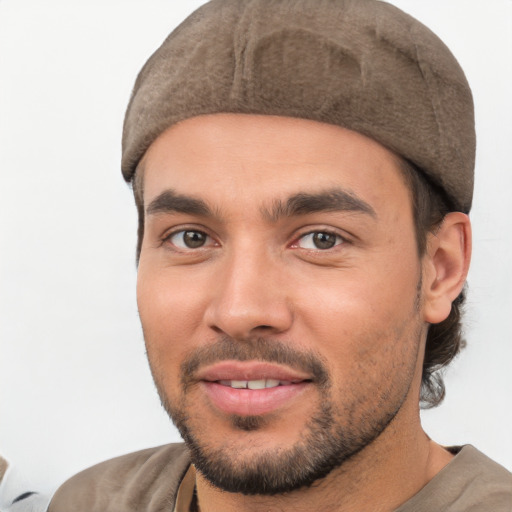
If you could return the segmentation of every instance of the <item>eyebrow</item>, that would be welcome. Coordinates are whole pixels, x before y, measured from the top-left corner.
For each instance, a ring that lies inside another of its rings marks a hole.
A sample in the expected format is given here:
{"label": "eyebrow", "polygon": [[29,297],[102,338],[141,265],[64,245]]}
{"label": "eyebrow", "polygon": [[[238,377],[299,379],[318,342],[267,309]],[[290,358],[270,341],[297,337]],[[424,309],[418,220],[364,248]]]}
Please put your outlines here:
{"label": "eyebrow", "polygon": [[147,207],[146,212],[148,215],[162,213],[170,213],[172,212],[209,217],[214,215],[209,206],[203,200],[189,196],[180,194],[170,189],[168,189],[157,196]]}
{"label": "eyebrow", "polygon": [[262,214],[273,222],[277,222],[280,218],[305,215],[321,212],[333,212],[337,211],[361,213],[377,218],[375,210],[366,202],[351,192],[338,188],[334,188],[314,193],[298,193],[291,196],[284,202],[280,200],[275,201],[270,210],[264,209]]}
{"label": "eyebrow", "polygon": [[[277,222],[280,218],[307,215],[313,213],[339,211],[361,213],[376,218],[376,212],[369,204],[351,192],[338,188],[334,188],[315,193],[298,192],[284,201],[280,200],[274,201],[270,210],[265,207],[261,209],[263,216],[271,222]],[[167,189],[150,202],[146,210],[146,214],[171,213],[178,213],[208,217],[213,217],[214,213],[207,203],[201,199],[190,196],[180,194],[171,189]]]}

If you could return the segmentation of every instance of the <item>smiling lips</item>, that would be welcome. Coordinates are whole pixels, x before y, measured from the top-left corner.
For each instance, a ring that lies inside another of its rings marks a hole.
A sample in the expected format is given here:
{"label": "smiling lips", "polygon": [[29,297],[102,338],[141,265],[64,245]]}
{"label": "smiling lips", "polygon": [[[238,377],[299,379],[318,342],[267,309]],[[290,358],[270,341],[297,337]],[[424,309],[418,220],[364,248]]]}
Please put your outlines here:
{"label": "smiling lips", "polygon": [[263,415],[274,411],[286,405],[298,396],[302,394],[312,381],[310,376],[275,364],[256,362],[225,361],[208,367],[199,372],[198,378],[204,391],[214,406],[224,413],[245,416]]}

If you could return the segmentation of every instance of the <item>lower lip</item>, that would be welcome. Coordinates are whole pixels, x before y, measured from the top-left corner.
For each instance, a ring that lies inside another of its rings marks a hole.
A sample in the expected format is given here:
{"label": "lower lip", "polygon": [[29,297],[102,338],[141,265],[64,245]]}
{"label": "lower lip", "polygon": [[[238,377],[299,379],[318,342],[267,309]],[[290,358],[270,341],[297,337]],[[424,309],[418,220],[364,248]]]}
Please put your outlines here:
{"label": "lower lip", "polygon": [[270,413],[286,405],[291,401],[303,393],[311,382],[305,382],[257,390],[243,389],[237,389],[222,385],[216,382],[210,382],[202,381],[203,388],[213,404],[224,413],[242,416],[252,416]]}

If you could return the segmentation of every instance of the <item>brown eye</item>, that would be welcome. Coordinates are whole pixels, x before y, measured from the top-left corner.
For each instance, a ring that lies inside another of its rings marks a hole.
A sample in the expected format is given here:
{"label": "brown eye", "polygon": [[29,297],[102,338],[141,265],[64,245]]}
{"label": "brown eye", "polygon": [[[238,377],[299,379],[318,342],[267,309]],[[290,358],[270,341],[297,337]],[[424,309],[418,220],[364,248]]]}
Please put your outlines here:
{"label": "brown eye", "polygon": [[338,235],[328,232],[319,231],[306,234],[300,238],[297,245],[302,248],[306,249],[319,250],[327,250],[332,248],[343,243],[343,239]]}
{"label": "brown eye", "polygon": [[190,230],[185,230],[173,234],[169,239],[172,244],[179,248],[184,249],[195,249],[203,247],[208,242],[209,238],[206,234],[200,231]]}

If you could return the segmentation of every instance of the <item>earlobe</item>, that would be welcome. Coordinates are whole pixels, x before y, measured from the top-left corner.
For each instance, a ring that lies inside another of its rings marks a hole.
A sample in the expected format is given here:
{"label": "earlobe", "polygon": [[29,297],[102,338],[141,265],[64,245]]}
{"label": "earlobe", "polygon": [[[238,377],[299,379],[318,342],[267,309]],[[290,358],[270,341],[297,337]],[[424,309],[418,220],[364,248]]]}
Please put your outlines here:
{"label": "earlobe", "polygon": [[429,323],[436,324],[446,319],[451,311],[452,303],[461,291],[466,279],[469,267],[471,254],[471,227],[469,217],[461,212],[452,212],[447,214],[438,229],[428,235],[427,251],[424,257],[423,266],[423,306],[424,320]]}

